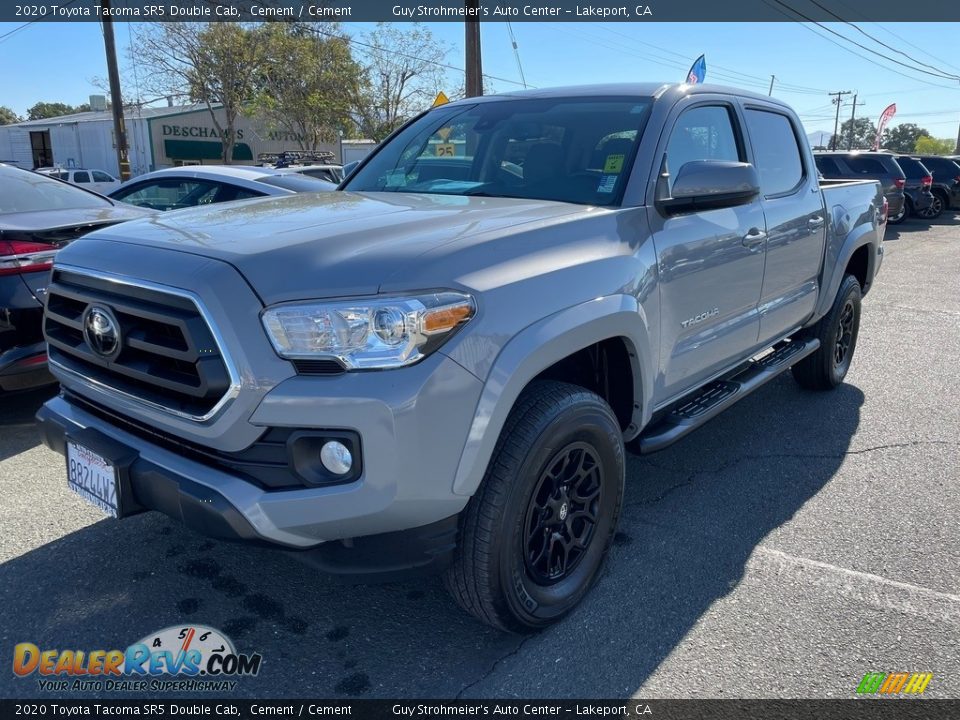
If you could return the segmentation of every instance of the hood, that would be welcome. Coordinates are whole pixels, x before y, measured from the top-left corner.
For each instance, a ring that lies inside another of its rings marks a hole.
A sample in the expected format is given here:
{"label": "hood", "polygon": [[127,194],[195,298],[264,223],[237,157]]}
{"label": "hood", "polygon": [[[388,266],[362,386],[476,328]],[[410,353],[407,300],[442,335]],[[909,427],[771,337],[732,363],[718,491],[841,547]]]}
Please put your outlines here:
{"label": "hood", "polygon": [[584,206],[549,201],[417,194],[332,192],[234,202],[170,212],[146,219],[97,231],[89,237],[164,248],[221,260],[237,267],[266,304],[290,300],[374,294],[388,277],[400,274],[426,252],[446,244],[480,236],[522,224],[539,223],[588,211]]}
{"label": "hood", "polygon": [[157,211],[120,203],[93,208],[83,208],[48,210],[0,214],[0,232],[23,233],[89,226],[93,227],[149,217],[157,215]]}

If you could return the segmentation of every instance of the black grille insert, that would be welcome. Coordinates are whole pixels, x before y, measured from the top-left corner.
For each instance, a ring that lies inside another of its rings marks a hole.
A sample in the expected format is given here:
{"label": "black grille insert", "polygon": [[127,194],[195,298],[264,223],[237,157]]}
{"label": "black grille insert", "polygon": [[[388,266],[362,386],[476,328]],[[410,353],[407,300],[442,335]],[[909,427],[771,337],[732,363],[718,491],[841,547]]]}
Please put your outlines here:
{"label": "black grille insert", "polygon": [[[55,267],[48,290],[44,327],[51,360],[97,383],[173,411],[199,417],[208,414],[226,394],[230,386],[229,372],[211,331],[194,302],[188,298],[154,289],[117,283]],[[115,358],[107,359],[94,352],[84,338],[82,319],[85,311],[92,304],[109,307],[120,326],[121,350]]]}

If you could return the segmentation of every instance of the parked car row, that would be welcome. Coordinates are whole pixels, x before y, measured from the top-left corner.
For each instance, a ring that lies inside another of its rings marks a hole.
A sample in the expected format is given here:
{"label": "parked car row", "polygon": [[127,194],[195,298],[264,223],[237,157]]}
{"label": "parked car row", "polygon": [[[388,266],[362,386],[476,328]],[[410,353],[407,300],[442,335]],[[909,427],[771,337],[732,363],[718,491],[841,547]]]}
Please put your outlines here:
{"label": "parked car row", "polygon": [[[334,183],[307,175],[294,169],[245,166],[192,166],[166,169],[142,175],[122,184],[100,170],[47,168],[32,172],[0,163],[0,393],[24,389],[54,382],[47,368],[47,353],[42,331],[43,303],[54,255],[69,242],[93,230],[130,219],[155,215],[159,212],[242,199],[290,195],[301,192],[326,192],[337,188]],[[107,188],[94,183],[100,179]]]}
{"label": "parked car row", "polygon": [[910,215],[930,220],[939,217],[945,210],[960,209],[960,163],[957,158],[939,156],[898,154],[882,151],[873,152],[850,151],[846,152],[819,152],[814,155],[817,168],[823,177],[829,179],[872,179],[881,182],[889,207],[889,224],[900,224]]}

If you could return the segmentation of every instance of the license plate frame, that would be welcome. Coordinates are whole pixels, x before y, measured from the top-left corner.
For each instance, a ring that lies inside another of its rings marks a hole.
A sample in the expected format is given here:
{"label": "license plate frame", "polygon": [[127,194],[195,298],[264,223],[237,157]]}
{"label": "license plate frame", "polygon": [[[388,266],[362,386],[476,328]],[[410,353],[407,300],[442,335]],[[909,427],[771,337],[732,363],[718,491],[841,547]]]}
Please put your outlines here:
{"label": "license plate frame", "polygon": [[67,480],[68,489],[110,517],[120,518],[120,486],[117,468],[109,460],[85,445],[67,438],[65,449]]}
{"label": "license plate frame", "polygon": [[[121,519],[147,510],[135,499],[131,479],[132,468],[139,456],[136,450],[92,428],[79,428],[65,433],[63,452],[68,489],[104,512],[105,516]],[[103,464],[113,469],[113,498],[108,498],[106,503],[102,498],[95,497],[91,499],[75,489],[70,481],[71,446],[89,454]]]}

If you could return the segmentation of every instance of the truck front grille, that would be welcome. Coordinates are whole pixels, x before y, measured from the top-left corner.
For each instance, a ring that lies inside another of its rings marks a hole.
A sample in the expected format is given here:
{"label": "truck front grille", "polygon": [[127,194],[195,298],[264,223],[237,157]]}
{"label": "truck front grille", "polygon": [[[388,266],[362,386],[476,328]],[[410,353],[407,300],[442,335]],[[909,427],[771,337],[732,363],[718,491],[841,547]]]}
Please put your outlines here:
{"label": "truck front grille", "polygon": [[193,420],[206,420],[226,399],[233,385],[226,359],[199,307],[191,297],[150,285],[91,275],[64,268],[55,268],[47,294],[44,331],[49,347],[50,361],[100,387]]}

